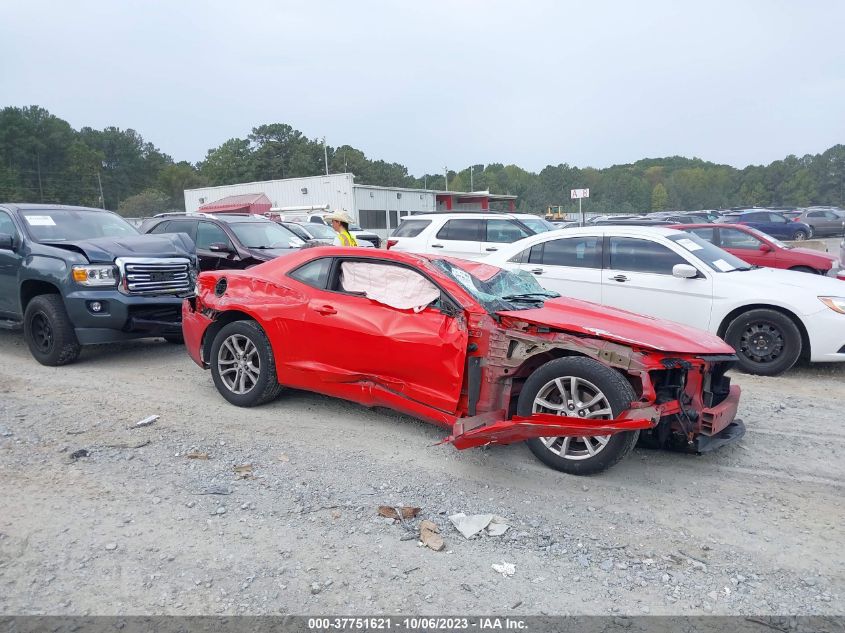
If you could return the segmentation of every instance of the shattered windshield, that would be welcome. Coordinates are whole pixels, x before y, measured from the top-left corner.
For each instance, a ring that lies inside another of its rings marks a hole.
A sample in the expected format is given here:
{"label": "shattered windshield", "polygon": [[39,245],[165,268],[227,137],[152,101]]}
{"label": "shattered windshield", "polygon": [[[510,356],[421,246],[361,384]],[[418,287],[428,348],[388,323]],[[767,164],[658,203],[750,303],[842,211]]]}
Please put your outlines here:
{"label": "shattered windshield", "polygon": [[523,271],[514,271],[500,270],[486,280],[482,280],[450,261],[442,259],[432,259],[431,263],[464,288],[490,313],[506,310],[521,310],[541,307],[546,300],[560,296],[560,294],[543,288],[530,273]]}

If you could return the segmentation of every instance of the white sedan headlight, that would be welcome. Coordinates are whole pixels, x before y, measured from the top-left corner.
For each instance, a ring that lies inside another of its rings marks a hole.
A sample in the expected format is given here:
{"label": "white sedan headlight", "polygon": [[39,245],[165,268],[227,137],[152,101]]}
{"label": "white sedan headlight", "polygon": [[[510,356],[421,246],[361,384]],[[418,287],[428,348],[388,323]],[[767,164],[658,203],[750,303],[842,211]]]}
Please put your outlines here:
{"label": "white sedan headlight", "polygon": [[841,314],[845,314],[845,297],[819,297],[820,301],[828,307],[833,310]]}

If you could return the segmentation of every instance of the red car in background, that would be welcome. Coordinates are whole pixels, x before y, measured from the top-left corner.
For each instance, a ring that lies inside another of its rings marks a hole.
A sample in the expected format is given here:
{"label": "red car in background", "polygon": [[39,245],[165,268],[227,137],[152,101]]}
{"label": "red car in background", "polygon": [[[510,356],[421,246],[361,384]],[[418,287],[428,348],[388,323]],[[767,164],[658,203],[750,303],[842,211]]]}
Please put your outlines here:
{"label": "red car in background", "polygon": [[536,457],[552,468],[574,474],[591,474],[612,466],[632,448],[640,435],[653,446],[675,446],[697,453],[740,439],[745,427],[735,418],[740,392],[725,374],[737,359],[733,349],[712,333],[558,295],[542,288],[530,273],[516,273],[478,262],[376,249],[316,247],[282,257],[245,271],[213,271],[200,274],[196,296],[183,303],[183,332],[188,353],[201,368],[210,369],[217,391],[233,405],[249,407],[275,400],[284,386],[308,390],[372,406],[385,406],[448,428],[452,435],[445,440],[460,448],[525,441]]}
{"label": "red car in background", "polygon": [[842,266],[837,257],[812,249],[790,246],[758,230],[745,225],[733,224],[679,224],[671,227],[692,233],[753,265],[826,275],[836,277]]}

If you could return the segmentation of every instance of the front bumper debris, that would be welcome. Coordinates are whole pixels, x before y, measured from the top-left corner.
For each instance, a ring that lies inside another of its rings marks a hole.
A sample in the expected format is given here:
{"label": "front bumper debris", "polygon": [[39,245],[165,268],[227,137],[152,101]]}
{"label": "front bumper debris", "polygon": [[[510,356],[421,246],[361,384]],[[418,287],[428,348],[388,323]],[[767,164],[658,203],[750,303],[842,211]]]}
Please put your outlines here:
{"label": "front bumper debris", "polygon": [[745,434],[746,429],[742,420],[736,419],[717,434],[712,436],[698,435],[695,440],[692,447],[693,451],[691,451],[699,454],[716,450],[726,445],[739,441]]}
{"label": "front bumper debris", "polygon": [[460,450],[491,444],[510,444],[540,437],[583,436],[605,435],[654,428],[659,418],[643,417],[648,411],[641,409],[631,409],[612,420],[588,420],[584,418],[549,414],[534,414],[528,417],[516,416],[509,420],[500,420],[465,431],[462,422],[456,423],[452,435],[444,441],[452,444]]}
{"label": "front bumper debris", "polygon": [[715,436],[730,425],[734,420],[736,416],[740,400],[741,390],[738,385],[732,385],[726,398],[716,406],[702,409],[701,414],[700,432],[707,436]]}

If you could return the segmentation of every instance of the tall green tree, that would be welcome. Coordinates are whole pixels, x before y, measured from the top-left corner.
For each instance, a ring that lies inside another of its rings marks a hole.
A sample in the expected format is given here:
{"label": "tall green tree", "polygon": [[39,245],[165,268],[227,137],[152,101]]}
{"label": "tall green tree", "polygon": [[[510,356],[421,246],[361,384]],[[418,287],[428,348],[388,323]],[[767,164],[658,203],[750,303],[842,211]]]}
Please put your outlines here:
{"label": "tall green tree", "polygon": [[651,207],[652,211],[661,211],[666,209],[668,201],[668,193],[665,187],[662,183],[658,182],[653,188],[651,198]]}
{"label": "tall green tree", "polygon": [[198,164],[199,172],[203,179],[210,185],[218,185],[233,184],[256,180],[253,162],[253,155],[249,140],[233,138],[225,142],[220,146],[209,151],[204,161]]}
{"label": "tall green tree", "polygon": [[[185,188],[324,174],[327,156],[331,173],[352,172],[359,184],[445,189],[444,175],[438,172],[415,178],[402,163],[371,157],[351,145],[324,148],[320,138],[310,138],[287,123],[272,123],[255,126],[246,139],[234,138],[211,150],[198,165],[173,160],[134,130],[114,128],[74,130],[68,123],[39,107],[7,107],[0,110],[0,199],[90,205],[124,209],[154,197],[150,192],[160,192],[171,205],[182,206]],[[552,204],[575,210],[568,191],[575,188],[590,188],[589,210],[601,212],[641,212],[658,208],[696,209],[748,205],[793,205],[830,204],[845,206],[845,145],[838,144],[820,154],[800,156],[790,155],[766,165],[751,165],[742,169],[679,156],[646,159],[602,169],[576,167],[562,162],[532,173],[516,165],[497,163],[473,165],[454,170],[449,173],[449,189],[474,189],[518,196],[519,209],[540,212]],[[105,199],[100,199],[100,183]]]}

